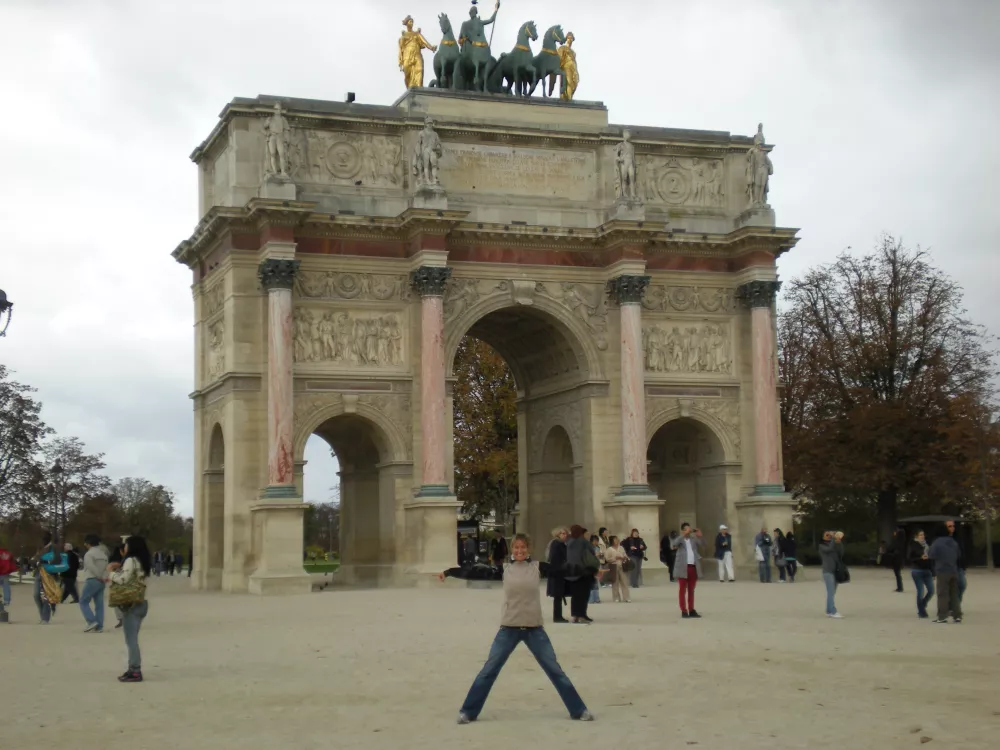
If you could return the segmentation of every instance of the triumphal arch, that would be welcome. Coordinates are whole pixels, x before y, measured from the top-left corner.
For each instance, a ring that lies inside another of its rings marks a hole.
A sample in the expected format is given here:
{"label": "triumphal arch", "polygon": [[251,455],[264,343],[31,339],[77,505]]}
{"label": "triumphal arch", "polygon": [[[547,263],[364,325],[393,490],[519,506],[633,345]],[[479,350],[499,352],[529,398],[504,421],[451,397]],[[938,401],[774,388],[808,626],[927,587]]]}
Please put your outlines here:
{"label": "triumphal arch", "polygon": [[455,351],[466,334],[490,343],[511,366],[518,388],[519,528],[544,541],[553,525],[574,523],[624,532],[636,526],[649,541],[690,520],[711,536],[726,522],[736,538],[737,561],[753,563],[752,536],[762,525],[789,527],[793,503],[782,482],[775,348],[776,258],[796,243],[796,230],[778,227],[766,198],[772,167],[764,135],[611,124],[604,105],[567,96],[511,96],[491,90],[489,65],[479,86],[413,86],[391,106],[267,97],[233,99],[192,158],[198,166],[200,223],[173,255],[193,271],[197,376],[194,400],[196,483],[195,569],[197,587],[260,593],[309,590],[302,566],[304,445],[313,433],[326,439],[342,465],[341,576],[348,581],[402,583],[455,564],[457,502],[454,496],[451,392]]}

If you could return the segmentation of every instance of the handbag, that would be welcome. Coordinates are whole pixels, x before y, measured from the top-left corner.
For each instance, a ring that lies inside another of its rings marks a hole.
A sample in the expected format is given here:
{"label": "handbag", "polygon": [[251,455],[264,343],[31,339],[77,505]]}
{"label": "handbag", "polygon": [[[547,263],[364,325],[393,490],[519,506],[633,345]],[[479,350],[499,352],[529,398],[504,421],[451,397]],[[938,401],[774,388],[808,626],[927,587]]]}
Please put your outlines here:
{"label": "handbag", "polygon": [[850,574],[846,565],[842,562],[838,562],[834,572],[835,581],[840,584],[850,583]]}
{"label": "handbag", "polygon": [[631,558],[626,558],[622,563],[622,568],[623,572],[630,572],[634,570],[636,566],[635,562]]}
{"label": "handbag", "polygon": [[133,572],[131,578],[122,584],[112,581],[109,592],[109,606],[113,608],[129,608],[145,601],[146,585],[144,579],[140,578],[137,572]]}
{"label": "handbag", "polygon": [[617,581],[618,567],[617,565],[611,565],[606,571],[602,579],[604,582],[613,584]]}
{"label": "handbag", "polygon": [[763,552],[759,544],[755,548],[755,558],[757,562],[764,562],[765,560]]}

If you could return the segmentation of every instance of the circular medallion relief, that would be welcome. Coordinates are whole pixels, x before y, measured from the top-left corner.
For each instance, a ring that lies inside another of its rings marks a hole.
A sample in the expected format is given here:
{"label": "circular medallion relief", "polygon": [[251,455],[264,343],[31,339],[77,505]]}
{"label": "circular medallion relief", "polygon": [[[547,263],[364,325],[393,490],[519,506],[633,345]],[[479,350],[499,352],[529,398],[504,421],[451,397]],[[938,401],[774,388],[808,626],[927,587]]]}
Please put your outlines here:
{"label": "circular medallion relief", "polygon": [[327,167],[336,179],[351,179],[360,171],[361,161],[359,152],[353,145],[345,141],[333,143],[329,148],[327,154]]}
{"label": "circular medallion relief", "polygon": [[690,193],[690,179],[687,173],[680,169],[673,168],[665,170],[659,177],[658,182],[659,192],[665,202],[672,204],[681,204],[686,201]]}

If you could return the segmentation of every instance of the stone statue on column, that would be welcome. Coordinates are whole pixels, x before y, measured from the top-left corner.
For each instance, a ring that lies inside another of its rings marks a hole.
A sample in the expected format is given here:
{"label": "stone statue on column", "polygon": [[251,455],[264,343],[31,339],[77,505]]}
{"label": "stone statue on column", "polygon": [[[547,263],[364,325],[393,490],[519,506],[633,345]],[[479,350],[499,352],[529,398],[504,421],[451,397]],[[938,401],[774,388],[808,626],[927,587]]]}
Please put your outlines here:
{"label": "stone statue on column", "polygon": [[412,201],[412,205],[417,208],[447,209],[447,199],[439,178],[439,161],[443,153],[443,147],[440,139],[433,126],[433,120],[427,116],[423,128],[418,135],[412,154],[411,165],[412,172],[415,178],[416,194]]}
{"label": "stone statue on column", "polygon": [[768,207],[767,198],[769,187],[769,178],[773,173],[773,166],[768,154],[764,147],[764,136],[761,122],[753,139],[753,143],[747,153],[746,160],[746,167],[747,193],[751,207]]}
{"label": "stone statue on column", "polygon": [[614,210],[614,217],[623,220],[642,221],[645,217],[643,204],[638,191],[637,170],[635,148],[631,138],[631,132],[625,128],[622,135],[622,140],[615,149],[615,191],[617,200]]}
{"label": "stone statue on column", "polygon": [[265,173],[269,177],[273,176],[283,180],[290,180],[288,157],[289,147],[289,139],[291,128],[283,114],[281,104],[276,102],[274,106],[274,113],[267,118],[264,127],[267,148]]}

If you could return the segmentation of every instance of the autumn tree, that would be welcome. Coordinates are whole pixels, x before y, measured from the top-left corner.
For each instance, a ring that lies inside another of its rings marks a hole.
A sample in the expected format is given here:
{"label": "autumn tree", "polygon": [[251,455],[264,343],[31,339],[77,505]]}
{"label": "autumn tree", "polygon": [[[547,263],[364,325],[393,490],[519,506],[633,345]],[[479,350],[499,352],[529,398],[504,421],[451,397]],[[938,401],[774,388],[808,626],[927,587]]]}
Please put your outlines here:
{"label": "autumn tree", "polygon": [[23,518],[31,515],[32,501],[37,495],[41,468],[38,463],[40,456],[42,441],[53,432],[40,418],[42,404],[32,398],[35,389],[12,380],[6,367],[0,364],[0,519]]}
{"label": "autumn tree", "polygon": [[964,318],[961,287],[930,263],[925,252],[910,250],[888,235],[864,258],[843,253],[834,263],[815,268],[786,287],[786,308],[779,318],[779,363],[783,383],[782,408],[785,474],[791,489],[819,506],[859,506],[873,510],[881,539],[890,538],[900,502],[940,505],[943,499],[967,496],[969,464],[955,459],[952,438],[969,427],[969,403],[989,394],[993,363],[984,331]]}
{"label": "autumn tree", "polygon": [[53,438],[44,444],[42,451],[44,471],[50,500],[42,502],[42,514],[46,521],[47,527],[53,529],[57,538],[62,539],[70,517],[85,501],[106,493],[110,488],[110,481],[101,473],[105,467],[102,454],[90,454],[81,440],[75,437]]}
{"label": "autumn tree", "polygon": [[510,370],[503,358],[489,345],[468,335],[460,344],[456,354],[454,370],[456,381],[453,391],[455,451],[455,484],[457,496],[467,514],[480,518],[495,512],[498,521],[505,523],[517,502],[518,474],[516,386]]}

